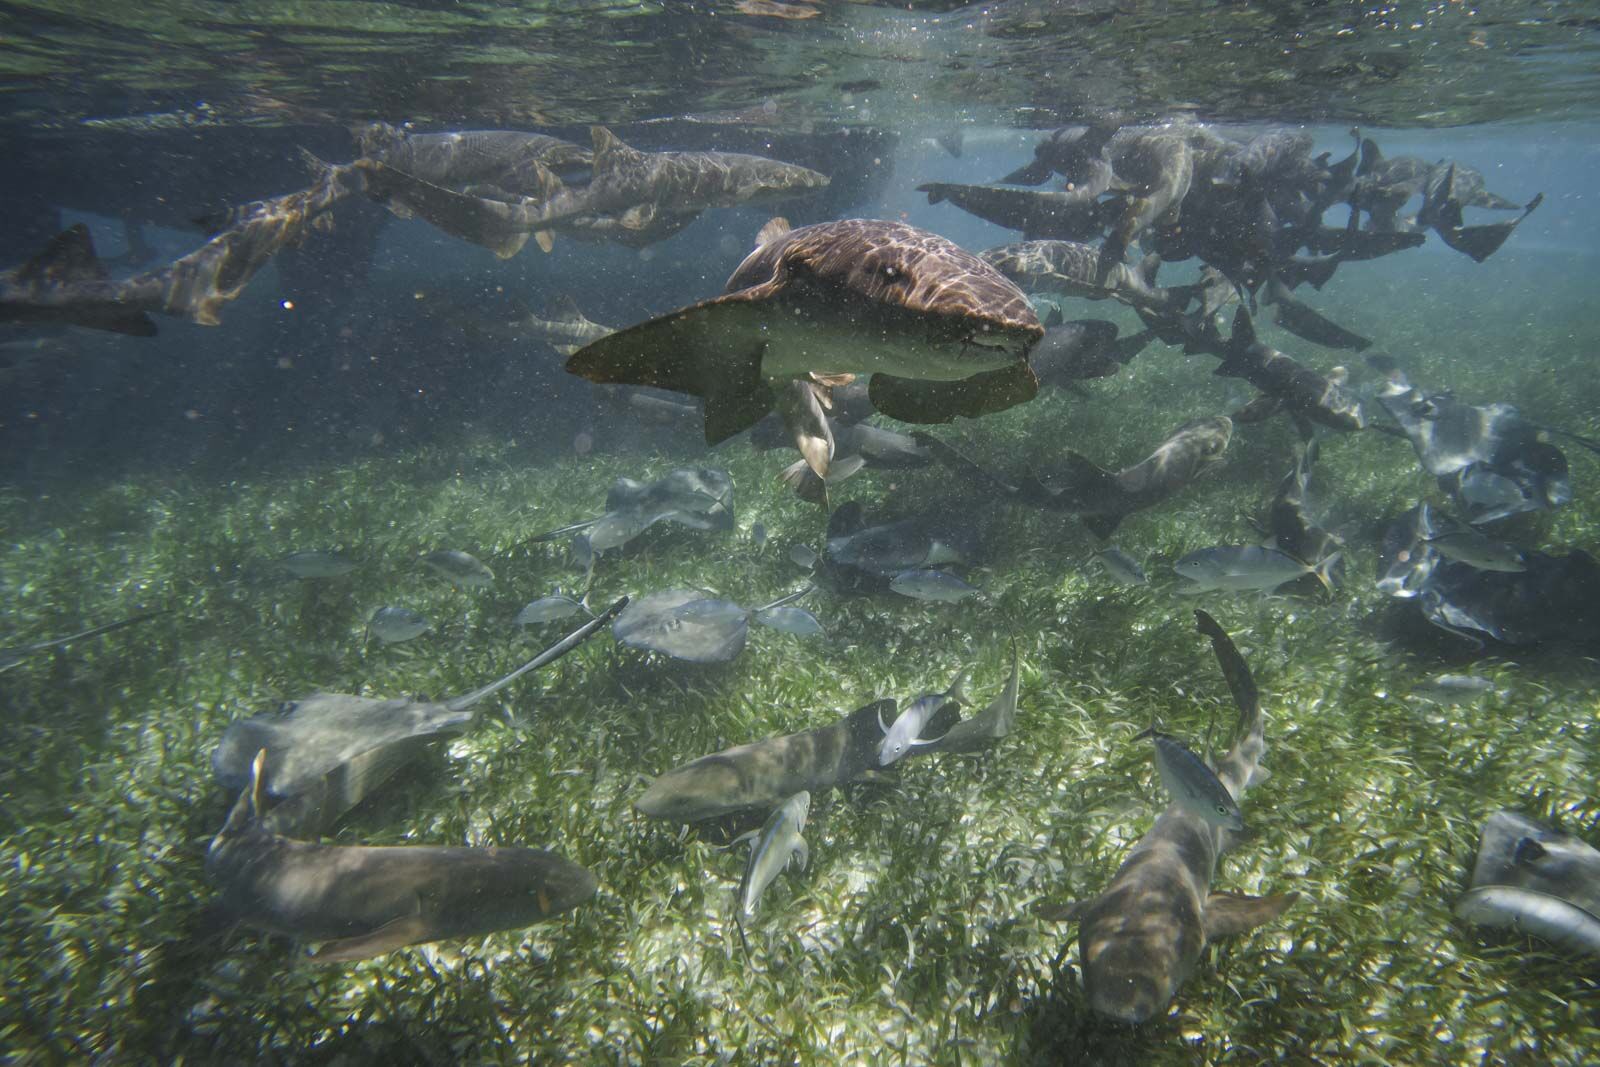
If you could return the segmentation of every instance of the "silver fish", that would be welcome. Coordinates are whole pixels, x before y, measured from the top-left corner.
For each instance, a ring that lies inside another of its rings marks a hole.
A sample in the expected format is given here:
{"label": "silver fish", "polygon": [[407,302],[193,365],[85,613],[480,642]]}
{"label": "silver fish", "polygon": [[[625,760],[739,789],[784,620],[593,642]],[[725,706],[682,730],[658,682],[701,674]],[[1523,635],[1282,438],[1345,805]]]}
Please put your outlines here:
{"label": "silver fish", "polygon": [[1317,574],[1328,585],[1327,571],[1342,557],[1338,552],[1313,566],[1275,549],[1252,546],[1216,546],[1187,554],[1174,564],[1174,572],[1194,583],[1179,590],[1185,594],[1217,590],[1228,591],[1270,590],[1307,574]]}
{"label": "silver fish", "polygon": [[494,574],[487,566],[470,554],[459,550],[438,550],[422,556],[420,561],[432,571],[459,587],[487,587],[494,581]]}
{"label": "silver fish", "polygon": [[1412,687],[1411,694],[1439,703],[1462,703],[1472,701],[1494,689],[1494,683],[1488,679],[1472,675],[1450,674],[1446,673]]}
{"label": "silver fish", "polygon": [[935,744],[939,739],[924,739],[920,735],[934,715],[949,703],[964,704],[965,698],[962,687],[965,676],[965,672],[958,675],[945,693],[923,695],[916,700],[897,717],[892,725],[886,725],[880,720],[879,724],[884,736],[878,750],[879,767],[886,767],[898,761],[914,748]]}
{"label": "silver fish", "polygon": [[818,619],[812,614],[804,609],[784,606],[752,612],[750,618],[755,622],[766,627],[796,636],[812,636],[822,634],[824,630]]}
{"label": "silver fish", "polygon": [[811,797],[808,791],[802,790],[787,799],[774,810],[754,839],[739,889],[736,919],[741,929],[753,914],[764,891],[793,860],[802,871],[806,867],[809,855],[808,845],[802,835],[809,812]]}
{"label": "silver fish", "polygon": [[904,570],[893,577],[889,585],[891,591],[916,599],[945,602],[957,602],[973,596],[981,595],[980,590],[948,572],[929,569]]}
{"label": "silver fish", "polygon": [[432,626],[423,615],[413,609],[394,606],[385,606],[376,610],[367,624],[367,634],[386,644],[409,641],[428,631]]}
{"label": "silver fish", "polygon": [[519,611],[513,620],[513,625],[523,626],[544,624],[571,616],[587,610],[579,601],[565,595],[553,595],[532,601]]}
{"label": "silver fish", "polygon": [[1175,737],[1151,728],[1136,736],[1135,741],[1148,737],[1153,741],[1157,768],[1164,787],[1172,801],[1189,813],[1202,819],[1211,826],[1236,832],[1244,829],[1244,820],[1236,802],[1216,774],[1201,758]]}
{"label": "silver fish", "polygon": [[1514,546],[1491,539],[1471,527],[1463,527],[1429,538],[1427,542],[1445,556],[1481,570],[1508,573],[1520,573],[1527,569],[1525,555]]}
{"label": "silver fish", "polygon": [[1148,576],[1138,562],[1116,546],[1109,546],[1095,552],[1094,557],[1109,576],[1118,583],[1127,586],[1138,586],[1148,584]]}

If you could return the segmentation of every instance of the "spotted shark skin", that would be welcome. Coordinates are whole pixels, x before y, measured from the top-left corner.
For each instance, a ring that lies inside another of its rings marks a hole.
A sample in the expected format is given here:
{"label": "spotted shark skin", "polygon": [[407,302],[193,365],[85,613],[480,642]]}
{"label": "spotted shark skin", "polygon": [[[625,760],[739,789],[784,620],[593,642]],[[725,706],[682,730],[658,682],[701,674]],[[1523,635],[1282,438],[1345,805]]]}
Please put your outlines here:
{"label": "spotted shark skin", "polygon": [[[1080,922],[1078,941],[1088,1003],[1097,1014],[1135,1026],[1162,1013],[1195,969],[1208,942],[1244,932],[1278,917],[1299,898],[1295,892],[1272,897],[1251,897],[1209,890],[1219,857],[1238,839],[1236,833],[1210,825],[1174,802],[1133,848],[1102,895],[1066,913]],[[1236,802],[1267,773],[1259,764],[1265,751],[1264,718],[1251,673],[1224,630],[1204,611],[1195,611],[1199,629],[1210,638],[1241,715],[1236,743],[1217,763],[1216,774]]]}

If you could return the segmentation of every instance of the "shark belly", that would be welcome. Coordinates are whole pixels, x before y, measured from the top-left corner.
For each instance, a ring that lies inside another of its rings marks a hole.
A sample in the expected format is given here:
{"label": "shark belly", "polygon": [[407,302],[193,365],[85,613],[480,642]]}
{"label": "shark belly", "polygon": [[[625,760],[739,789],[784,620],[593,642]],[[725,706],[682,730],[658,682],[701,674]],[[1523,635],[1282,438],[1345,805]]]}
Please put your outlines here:
{"label": "shark belly", "polygon": [[986,371],[999,369],[1017,362],[1019,355],[1011,350],[972,343],[932,343],[916,333],[916,327],[881,322],[869,313],[851,314],[850,307],[780,306],[762,327],[765,344],[760,373],[770,380],[782,381],[811,374],[885,374],[908,379],[934,381],[958,381]]}

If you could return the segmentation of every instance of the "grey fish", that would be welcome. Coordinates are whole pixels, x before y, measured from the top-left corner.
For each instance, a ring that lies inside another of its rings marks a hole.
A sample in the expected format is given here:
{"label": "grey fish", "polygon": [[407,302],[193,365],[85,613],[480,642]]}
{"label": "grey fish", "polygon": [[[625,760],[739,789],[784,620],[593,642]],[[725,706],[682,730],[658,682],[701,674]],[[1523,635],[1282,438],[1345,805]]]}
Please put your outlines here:
{"label": "grey fish", "polygon": [[1494,690],[1494,683],[1488,679],[1477,676],[1445,673],[1412,687],[1411,694],[1438,703],[1460,703],[1472,701]]}
{"label": "grey fish", "polygon": [[965,703],[965,696],[962,688],[965,677],[964,670],[945,692],[920,696],[897,717],[891,725],[880,720],[879,724],[884,736],[878,748],[878,766],[888,766],[898,761],[914,749],[935,744],[939,738],[923,738],[923,732],[942,709],[952,704],[958,707]]}
{"label": "grey fish", "polygon": [[1067,469],[1051,486],[1031,475],[1015,479],[1015,484],[985,469],[944,443],[924,433],[913,435],[945,465],[1023,505],[1077,514],[1098,538],[1109,538],[1126,515],[1159,503],[1183,488],[1221,458],[1232,439],[1232,421],[1224,416],[1191,420],[1177,428],[1149,457],[1118,472],[1109,472],[1077,453],[1067,452]]}
{"label": "grey fish", "polygon": [[1427,543],[1445,557],[1465,563],[1479,570],[1516,573],[1526,570],[1526,559],[1522,551],[1509,544],[1493,540],[1471,527],[1462,527],[1437,534],[1427,539]]}
{"label": "grey fish", "polygon": [[432,627],[424,615],[410,608],[395,606],[385,606],[377,609],[369,619],[366,629],[367,636],[376,637],[385,644],[399,643],[411,640],[428,631]]}
{"label": "grey fish", "polygon": [[1477,924],[1535,934],[1571,951],[1600,956],[1600,851],[1578,838],[1552,830],[1511,811],[1496,811],[1484,824],[1470,888],[1454,908],[1458,917]]}
{"label": "grey fish", "polygon": [[915,599],[944,602],[957,602],[973,596],[981,596],[981,591],[949,572],[930,569],[914,569],[900,572],[891,579],[889,587],[891,591]]}
{"label": "grey fish", "polygon": [[802,834],[809,813],[811,800],[809,792],[802,790],[782,802],[771,814],[753,841],[746,867],[739,889],[735,917],[742,934],[744,925],[753,915],[756,907],[765,890],[793,860],[800,871],[806,867],[809,855],[808,846]]}
{"label": "grey fish", "polygon": [[514,625],[524,626],[533,625],[541,625],[571,616],[587,610],[581,602],[565,595],[554,595],[534,600],[521,609],[512,621]]}
{"label": "grey fish", "polygon": [[[1209,891],[1218,859],[1238,840],[1232,832],[1213,826],[1174,803],[1166,809],[1130,853],[1102,895],[1057,915],[1080,920],[1079,947],[1088,999],[1095,1012],[1129,1024],[1141,1024],[1164,1010],[1198,964],[1208,943],[1250,930],[1281,915],[1299,897],[1295,892],[1267,898]],[[1234,745],[1217,764],[1217,777],[1236,801],[1267,774],[1259,764],[1265,751],[1264,718],[1249,669],[1228,636],[1208,614],[1195,612],[1202,633],[1209,636],[1241,715]]]}
{"label": "grey fish", "polygon": [[1255,546],[1217,546],[1186,554],[1174,564],[1173,571],[1193,583],[1179,590],[1190,594],[1211,591],[1267,591],[1309,574],[1318,575],[1324,587],[1332,589],[1327,573],[1342,557],[1337,553],[1313,565],[1294,558],[1279,550]]}
{"label": "grey fish", "polygon": [[[258,753],[265,753],[265,763],[258,782],[258,813],[270,829],[292,835],[321,833],[440,737],[461,732],[474,720],[473,707],[528,673],[554,662],[588,639],[627,604],[623,597],[603,613],[505,676],[462,696],[436,702],[400,698],[387,700],[320,692],[282,706],[279,710],[234,721],[226,728],[211,755],[212,771],[224,789],[242,788],[250,782],[251,766]],[[281,802],[269,812],[259,809],[259,801],[268,796]]]}
{"label": "grey fish", "polygon": [[463,551],[451,549],[431,552],[421,557],[420,562],[429,569],[458,587],[488,587],[494,581],[494,574],[489,568],[475,557]]}
{"label": "grey fish", "polygon": [[0,648],[0,673],[20,664],[28,656],[114,631],[167,614],[167,610],[146,613],[88,629],[66,636],[18,646]]}
{"label": "grey fish", "polygon": [[1164,787],[1172,802],[1213,827],[1236,832],[1244,830],[1243,816],[1233,798],[1212,769],[1176,737],[1150,728],[1136,736],[1135,740],[1149,738],[1153,741],[1157,768]]}
{"label": "grey fish", "polygon": [[568,357],[585,345],[614,333],[615,329],[593,322],[585,317],[571,296],[560,296],[552,301],[544,318],[529,314],[513,322],[510,328],[518,333],[526,333],[546,342],[560,354]]}
{"label": "grey fish", "polygon": [[882,737],[880,724],[884,714],[894,715],[896,701],[886,700],[863,706],[834,724],[742,745],[696,759],[658,776],[635,803],[635,808],[645,816],[689,824],[748,809],[769,809],[800,790],[818,793],[861,777],[877,766],[877,750]]}
{"label": "grey fish", "polygon": [[206,876],[219,887],[218,909],[238,924],[322,945],[313,958],[319,962],[340,962],[383,954],[408,945],[444,939],[471,937],[525,926],[577,906],[594,895],[598,885],[592,873],[551,852],[529,848],[397,847],[332,846],[294,840],[270,831],[260,819],[260,775],[265,756],[256,756],[250,781],[206,854]]}
{"label": "grey fish", "polygon": [[1140,586],[1148,584],[1149,579],[1141,565],[1129,555],[1116,546],[1108,546],[1095,551],[1094,556],[1106,573],[1121,585],[1128,586]]}
{"label": "grey fish", "polygon": [[726,294],[634,326],[589,345],[568,359],[567,370],[593,381],[651,386],[704,397],[706,442],[714,444],[751,426],[781,402],[802,455],[818,477],[826,477],[833,447],[821,416],[833,387],[855,374],[873,374],[869,395],[876,410],[903,421],[935,422],[998,411],[1032,398],[1038,383],[1026,361],[1027,351],[1044,333],[1024,294],[989,265],[937,235],[896,222],[853,219],[789,229],[780,219],[763,228],[759,245],[730,277]]}
{"label": "grey fish", "polygon": [[290,553],[277,561],[279,566],[298,579],[323,579],[343,576],[354,570],[356,563],[339,553],[320,550],[304,550]]}

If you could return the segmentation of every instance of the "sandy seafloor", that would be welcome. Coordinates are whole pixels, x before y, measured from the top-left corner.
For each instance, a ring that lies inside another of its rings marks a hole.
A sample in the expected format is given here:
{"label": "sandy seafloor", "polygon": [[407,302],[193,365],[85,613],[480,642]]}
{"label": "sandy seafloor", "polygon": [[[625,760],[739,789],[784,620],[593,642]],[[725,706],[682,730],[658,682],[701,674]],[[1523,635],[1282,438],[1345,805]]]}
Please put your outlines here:
{"label": "sandy seafloor", "polygon": [[[1117,588],[1085,560],[1095,543],[1077,522],[976,498],[937,470],[862,474],[836,492],[878,511],[940,507],[978,513],[991,525],[993,556],[968,575],[989,597],[956,605],[812,595],[825,639],[755,630],[743,657],[722,668],[668,663],[615,647],[607,636],[490,701],[475,729],[345,821],[339,843],[523,844],[554,849],[595,871],[603,888],[589,905],[533,928],[325,968],[307,963],[302,946],[245,931],[225,940],[206,927],[202,854],[231,801],[211,779],[208,753],[228,721],[319,689],[382,695],[456,695],[504,672],[560,633],[508,625],[523,603],[581,579],[562,545],[525,545],[531,534],[596,513],[611,480],[709,460],[694,434],[597,434],[592,456],[575,455],[567,425],[530,399],[519,417],[432,428],[427,439],[346,433],[329,455],[194,466],[145,445],[109,463],[20,458],[0,497],[0,584],[7,644],[39,639],[155,606],[175,614],[0,674],[0,943],[5,946],[0,1048],[22,1062],[754,1062],[1290,1062],[1583,1064],[1600,1044],[1596,968],[1519,937],[1486,936],[1452,918],[1486,815],[1507,806],[1595,839],[1600,676],[1584,648],[1500,649],[1475,662],[1469,645],[1428,627],[1372,589],[1377,525],[1421,499],[1441,499],[1405,442],[1372,433],[1323,440],[1319,500],[1348,545],[1349,584],[1333,601]],[[1073,928],[1034,917],[1036,903],[1093,895],[1165,803],[1146,748],[1129,740],[1154,718],[1191,739],[1233,721],[1225,686],[1189,612],[1212,612],[1244,651],[1266,700],[1269,779],[1245,798],[1250,837],[1220,865],[1216,889],[1303,894],[1280,922],[1211,948],[1166,1015],[1136,1030],[1093,1019],[1081,995]],[[1540,423],[1600,436],[1590,206],[1547,184],[1548,206],[1482,266],[1438,247],[1342,270],[1315,305],[1397,357],[1416,381],[1474,402],[1509,401]],[[1023,660],[1018,730],[985,756],[912,760],[893,779],[817,797],[807,830],[812,864],[768,891],[745,960],[729,920],[744,853],[631,812],[646,776],[725,746],[822,724],[874,699],[942,689],[965,668],[980,706],[1002,685],[1013,634]],[[1248,389],[1158,343],[1116,377],[938,432],[997,465],[1047,465],[1070,447],[1110,465],[1136,461],[1182,420],[1237,408]],[[691,585],[754,604],[800,586],[789,546],[819,543],[825,518],[774,480],[791,457],[732,443],[709,456],[734,474],[738,530],[720,535],[654,531],[623,558],[601,560],[594,599]],[[1130,518],[1115,540],[1156,574],[1188,550],[1253,538],[1250,525],[1292,462],[1293,430],[1282,421],[1239,428],[1224,464],[1167,504]],[[1557,553],[1598,546],[1600,458],[1571,447],[1573,503],[1496,527],[1519,543]],[[1005,237],[905,191],[943,166],[934,155],[899,161],[892,211],[981,248]],[[338,548],[361,562],[352,576],[318,583],[270,580],[268,561],[304,548]],[[460,592],[418,568],[415,556],[438,547],[473,551],[496,571],[491,589]],[[386,602],[419,608],[436,631],[405,645],[362,644],[364,619]],[[1443,670],[1480,673],[1496,690],[1476,703],[1444,708],[1407,692]],[[1262,322],[1263,335],[1323,369],[1346,362],[1359,385],[1375,381],[1358,356],[1315,349]],[[712,213],[695,226],[726,229],[730,261],[696,265],[717,278],[738,258],[750,216]],[[1521,197],[1546,175],[1529,163],[1502,184]],[[1134,321],[1104,304],[1074,303],[1070,312]],[[527,371],[511,365],[493,387],[504,394]],[[670,243],[647,270],[673,275]],[[395,240],[438,241],[413,222]],[[196,336],[224,351],[227,325]]]}

